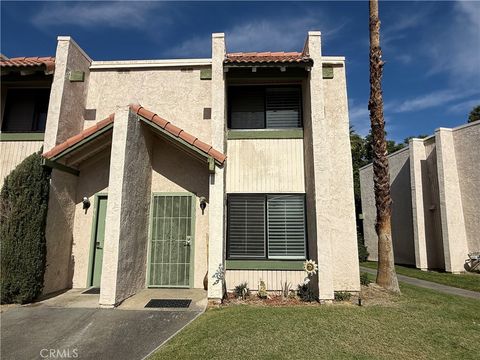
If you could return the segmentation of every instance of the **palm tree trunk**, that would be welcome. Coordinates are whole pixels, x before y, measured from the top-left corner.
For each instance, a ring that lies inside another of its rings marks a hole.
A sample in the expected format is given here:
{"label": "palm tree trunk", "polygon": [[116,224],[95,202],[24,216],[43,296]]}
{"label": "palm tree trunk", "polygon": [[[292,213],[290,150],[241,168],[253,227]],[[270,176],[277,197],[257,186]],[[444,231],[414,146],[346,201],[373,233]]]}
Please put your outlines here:
{"label": "palm tree trunk", "polygon": [[385,135],[385,128],[383,110],[383,102],[381,82],[383,64],[380,43],[380,23],[378,15],[378,0],[369,0],[370,20],[369,19],[370,38],[370,94],[369,105],[373,142],[373,162],[374,180],[375,200],[377,212],[376,223],[376,230],[378,237],[378,267],[376,283],[387,290],[399,293],[400,291],[394,265],[394,258],[391,231],[391,205],[390,184],[386,142]]}

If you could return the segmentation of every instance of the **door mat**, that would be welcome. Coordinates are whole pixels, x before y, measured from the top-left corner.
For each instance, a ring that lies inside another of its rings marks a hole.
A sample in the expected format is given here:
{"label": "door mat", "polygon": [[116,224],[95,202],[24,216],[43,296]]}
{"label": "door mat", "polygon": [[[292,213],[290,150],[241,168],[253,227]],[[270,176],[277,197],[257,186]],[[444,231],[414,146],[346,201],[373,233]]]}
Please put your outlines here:
{"label": "door mat", "polygon": [[151,299],[145,306],[145,308],[188,308],[190,305],[192,300],[188,299]]}
{"label": "door mat", "polygon": [[82,292],[82,294],[100,294],[100,288],[96,287],[92,287],[92,288],[85,290],[87,291]]}

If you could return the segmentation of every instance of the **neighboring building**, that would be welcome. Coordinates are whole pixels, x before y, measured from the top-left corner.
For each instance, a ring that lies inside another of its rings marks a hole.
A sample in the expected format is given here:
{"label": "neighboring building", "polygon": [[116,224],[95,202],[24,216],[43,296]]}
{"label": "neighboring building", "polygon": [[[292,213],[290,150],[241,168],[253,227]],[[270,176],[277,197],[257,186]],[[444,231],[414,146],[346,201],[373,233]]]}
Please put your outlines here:
{"label": "neighboring building", "polygon": [[0,188],[2,185],[5,177],[25,158],[34,152],[40,150],[43,143],[50,92],[55,66],[55,59],[50,57],[28,57],[9,59],[1,54],[0,60],[1,78],[1,110],[0,133]]}
{"label": "neighboring building", "polygon": [[[464,267],[468,252],[480,251],[480,218],[479,214],[480,198],[480,152],[478,148],[480,141],[480,122],[476,122],[451,129],[439,128],[434,135],[423,139],[411,139],[408,147],[389,155],[390,178],[392,199],[392,236],[396,264],[413,265],[420,269],[441,269],[455,273],[465,271]],[[369,260],[377,261],[377,238],[374,227],[376,214],[373,189],[373,174],[372,163],[360,169],[361,192],[365,243],[370,254]]]}
{"label": "neighboring building", "polygon": [[313,282],[321,299],[332,300],[336,291],[360,291],[354,211],[352,172],[344,58],[322,56],[320,32],[309,32],[303,52],[285,53],[226,53],[224,34],[212,34],[212,58],[199,59],[127,61],[94,61],[69,37],[59,37],[44,143],[45,164],[53,168],[47,224],[47,266],[44,292],[49,293],[67,288],[100,287],[100,305],[113,306],[145,287],[181,287],[202,288],[208,282],[208,298],[219,300],[222,296],[222,282],[217,279],[224,271],[228,290],[245,281],[254,289],[262,279],[270,290],[279,290],[285,281],[295,286],[306,277],[301,265],[307,258],[316,260],[319,265],[318,277]]}

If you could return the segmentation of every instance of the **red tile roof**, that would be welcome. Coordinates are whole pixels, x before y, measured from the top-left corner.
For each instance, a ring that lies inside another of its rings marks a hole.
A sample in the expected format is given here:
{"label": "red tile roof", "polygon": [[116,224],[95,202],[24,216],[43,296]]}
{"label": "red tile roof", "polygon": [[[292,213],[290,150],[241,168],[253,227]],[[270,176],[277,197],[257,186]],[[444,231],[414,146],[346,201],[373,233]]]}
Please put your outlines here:
{"label": "red tile roof", "polygon": [[231,53],[227,54],[224,63],[228,64],[233,63],[307,63],[312,61],[310,57],[307,54],[299,52],[240,52],[238,53]]}
{"label": "red tile roof", "polygon": [[40,67],[44,68],[45,74],[53,74],[55,67],[55,57],[15,57],[17,58],[1,59],[0,62],[0,67],[5,68],[11,68]]}
{"label": "red tile roof", "polygon": [[187,143],[193,146],[202,152],[206,155],[213,157],[218,163],[222,164],[226,161],[226,156],[222,153],[216,150],[210,145],[203,142],[193,135],[174,125],[169,121],[162,118],[156,114],[146,109],[138,104],[131,104],[130,107],[131,111],[145,119],[155,124],[167,132],[171,135],[182,140]]}
{"label": "red tile roof", "polygon": [[[156,114],[146,109],[139,105],[130,105],[130,109],[134,113],[155,124],[171,135],[193,146],[205,154],[205,155],[213,157],[218,163],[222,164],[226,161],[226,156],[220,152],[216,150],[210,145],[203,142],[193,135],[192,135],[168,121],[162,118]],[[43,157],[50,159],[58,155],[69,148],[104,128],[114,122],[114,114],[111,114],[109,117],[86,129],[76,135],[57,145],[49,151],[43,154]]]}
{"label": "red tile roof", "polygon": [[74,136],[69,138],[62,143],[57,145],[49,151],[41,155],[44,157],[50,159],[58,155],[65,150],[78,143],[88,137],[99,131],[109,125],[113,123],[114,119],[114,114],[112,114],[105,119],[100,121],[94,125],[84,130],[78,134]]}

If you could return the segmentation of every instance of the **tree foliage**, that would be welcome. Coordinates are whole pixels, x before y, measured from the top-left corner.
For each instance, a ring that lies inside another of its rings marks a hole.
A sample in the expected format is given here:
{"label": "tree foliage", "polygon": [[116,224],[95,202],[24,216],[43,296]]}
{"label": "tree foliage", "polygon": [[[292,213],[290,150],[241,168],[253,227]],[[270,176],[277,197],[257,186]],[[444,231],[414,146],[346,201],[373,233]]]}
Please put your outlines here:
{"label": "tree foliage", "polygon": [[41,156],[36,153],[29,156],[12,171],[5,179],[0,195],[0,212],[1,266],[0,282],[2,303],[23,303],[30,302],[40,295],[42,290],[46,259],[46,249],[45,230],[49,190],[49,172],[41,164]]}
{"label": "tree foliage", "polygon": [[468,123],[473,123],[471,122],[479,121],[480,119],[480,105],[478,105],[474,107],[469,114],[468,121]]}

